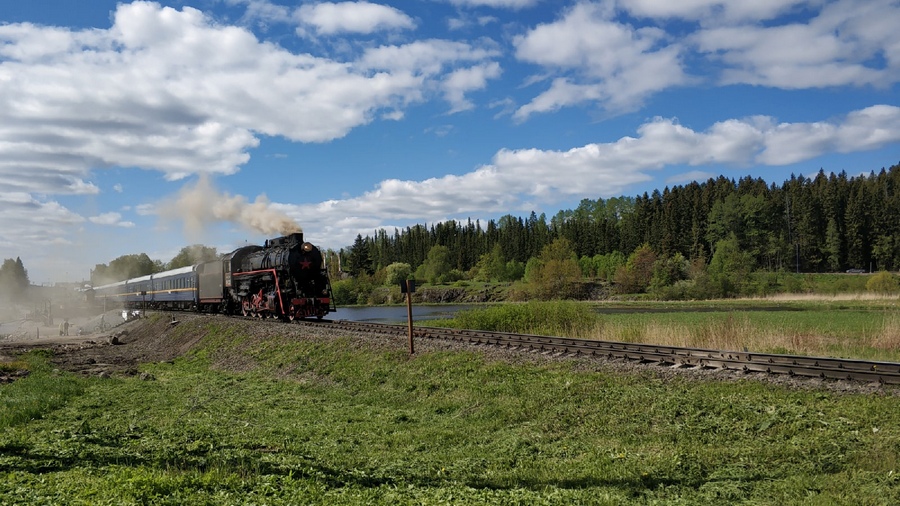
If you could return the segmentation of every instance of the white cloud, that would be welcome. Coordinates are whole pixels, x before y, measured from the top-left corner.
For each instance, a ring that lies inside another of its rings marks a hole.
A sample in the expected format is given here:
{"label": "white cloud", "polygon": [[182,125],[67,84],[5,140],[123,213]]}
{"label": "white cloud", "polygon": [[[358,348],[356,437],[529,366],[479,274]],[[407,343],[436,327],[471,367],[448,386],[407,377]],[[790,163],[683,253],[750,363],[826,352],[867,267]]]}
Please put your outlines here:
{"label": "white cloud", "polygon": [[636,28],[613,20],[615,13],[612,4],[577,3],[558,21],[541,25],[514,39],[517,59],[539,65],[552,72],[574,74],[554,79],[552,87],[516,112],[517,119],[524,119],[536,112],[545,112],[585,102],[595,102],[607,109],[618,111],[632,109],[653,93],[677,85],[686,84],[689,80],[682,67],[680,60],[681,47],[676,43],[668,43],[667,36],[661,29],[653,27]]}
{"label": "white cloud", "polygon": [[745,20],[755,21],[770,19],[799,6],[814,5],[821,2],[814,0],[764,0],[742,1],[710,0],[619,0],[619,5],[633,15],[654,18],[680,18],[688,20],[723,21],[731,22]]}
{"label": "white cloud", "polygon": [[871,85],[883,87],[900,81],[900,32],[895,28],[900,25],[900,5],[890,0],[875,0],[861,3],[847,0],[828,4],[807,23],[778,24],[769,26],[754,24],[741,24],[702,29],[691,37],[698,50],[725,65],[722,77],[722,84],[744,83],[790,89]]}
{"label": "white cloud", "polygon": [[116,226],[126,228],[130,228],[135,226],[135,223],[128,221],[123,221],[121,213],[113,212],[109,212],[88,218],[89,221],[95,224],[109,226]]}
{"label": "white cloud", "polygon": [[118,5],[111,29],[78,31],[24,24],[0,25],[0,187],[0,191],[89,194],[100,191],[87,178],[90,171],[110,167],[137,167],[162,171],[170,181],[198,172],[231,174],[250,159],[248,151],[258,145],[257,132],[303,142],[322,142],[338,138],[382,115],[388,118],[402,117],[402,107],[444,87],[443,91],[457,106],[464,103],[463,92],[479,87],[473,82],[460,84],[458,75],[451,74],[458,63],[469,63],[489,77],[493,65],[480,63],[497,52],[456,42],[423,41],[403,46],[384,46],[368,51],[361,62],[343,62],[294,53],[260,40],[242,28],[215,24],[199,11],[186,7],[181,11],[146,2]]}
{"label": "white cloud", "polygon": [[[531,115],[591,103],[614,115],[640,107],[648,97],[671,87],[686,85],[700,79],[689,75],[684,61],[696,62],[717,85],[747,84],[787,89],[801,89],[849,86],[871,86],[886,88],[900,81],[900,30],[900,7],[895,0],[839,1],[762,0],[757,2],[727,2],[719,0],[688,0],[676,2],[657,0],[624,0],[620,1],[578,2],[556,21],[539,25],[513,39],[518,60],[541,66],[540,81],[549,75],[553,84],[518,109],[513,117],[523,121]],[[623,12],[652,23],[634,26],[623,22]],[[671,17],[687,21],[670,23]]]}
{"label": "white cloud", "polygon": [[606,95],[601,85],[595,84],[580,85],[572,83],[567,78],[558,78],[553,80],[550,88],[540,94],[525,105],[518,108],[513,115],[517,120],[526,120],[532,113],[551,112],[564,107],[573,106],[585,102],[602,101]]}
{"label": "white cloud", "polygon": [[274,4],[267,0],[225,0],[226,3],[232,5],[246,5],[245,13],[242,19],[246,22],[250,22],[259,23],[264,25],[268,23],[286,23],[290,22],[292,18],[291,11],[288,7],[282,5]]}
{"label": "white cloud", "polygon": [[[301,223],[317,223],[316,216],[329,215],[334,223],[319,233],[341,244],[349,244],[358,233],[366,234],[377,228],[399,226],[403,223],[432,222],[453,218],[531,210],[535,203],[554,204],[566,198],[587,195],[606,198],[626,194],[629,186],[652,179],[652,173],[671,166],[718,167],[743,167],[754,164],[774,166],[798,162],[834,152],[844,153],[876,149],[900,141],[900,106],[879,105],[849,113],[846,117],[826,122],[798,123],[779,123],[772,117],[755,117],[717,122],[704,131],[695,131],[671,119],[657,118],[640,126],[635,137],[623,137],[615,142],[590,144],[563,151],[528,149],[497,151],[491,163],[463,175],[450,175],[418,181],[384,180],[375,189],[358,197],[299,206],[286,205],[282,208]],[[695,179],[705,179],[711,173],[698,169],[674,177],[673,181],[684,182]]]}
{"label": "white cloud", "polygon": [[144,216],[151,216],[159,214],[156,205],[151,203],[152,204],[140,204],[135,207],[135,211],[137,215]]}
{"label": "white cloud", "polygon": [[448,65],[462,62],[481,61],[491,59],[499,56],[499,51],[489,47],[478,47],[466,43],[442,40],[428,39],[401,45],[385,45],[366,50],[362,56],[356,64],[362,71],[388,71],[400,74],[410,74],[428,76],[435,75],[443,71]]}
{"label": "white cloud", "polygon": [[[361,71],[376,72],[388,72],[394,75],[403,76],[414,82],[422,82],[421,93],[425,93],[431,86],[427,81],[431,79],[443,79],[437,87],[442,91],[445,98],[451,105],[451,113],[469,109],[474,106],[465,96],[466,92],[484,88],[488,80],[498,78],[502,71],[499,64],[489,60],[499,56],[499,51],[491,47],[478,47],[464,43],[440,40],[424,40],[402,45],[382,46],[366,50],[359,60],[357,66]],[[478,62],[474,66],[452,69],[468,62]],[[420,98],[410,94],[409,100]]]}
{"label": "white cloud", "polygon": [[537,4],[541,0],[449,0],[452,4],[465,7],[487,7],[500,8],[519,9],[531,7]]}
{"label": "white cloud", "polygon": [[383,30],[414,29],[416,25],[412,18],[397,9],[392,7],[363,1],[357,2],[342,2],[338,3],[326,2],[314,4],[304,4],[297,9],[295,16],[302,24],[312,26],[319,35],[332,35],[344,33],[351,33],[368,34]]}
{"label": "white cloud", "polygon": [[51,259],[65,256],[65,251],[58,249],[67,247],[73,243],[73,232],[86,220],[55,201],[38,199],[27,193],[21,192],[0,192],[0,223],[4,224],[0,232],[0,248],[3,258],[21,256],[28,262],[26,268],[33,263],[45,263]]}
{"label": "white cloud", "polygon": [[785,165],[812,158],[828,152],[846,153],[876,149],[889,144],[900,142],[900,107],[889,105],[877,105],[850,113],[842,122],[828,122],[767,124],[764,131],[766,138],[764,151],[755,159],[759,162],[769,165]]}
{"label": "white cloud", "polygon": [[501,69],[499,63],[495,62],[488,63],[467,68],[455,70],[448,75],[443,84],[446,99],[451,105],[451,113],[467,110],[474,108],[474,104],[465,98],[465,92],[482,89],[486,87],[488,79],[496,79],[501,75]]}

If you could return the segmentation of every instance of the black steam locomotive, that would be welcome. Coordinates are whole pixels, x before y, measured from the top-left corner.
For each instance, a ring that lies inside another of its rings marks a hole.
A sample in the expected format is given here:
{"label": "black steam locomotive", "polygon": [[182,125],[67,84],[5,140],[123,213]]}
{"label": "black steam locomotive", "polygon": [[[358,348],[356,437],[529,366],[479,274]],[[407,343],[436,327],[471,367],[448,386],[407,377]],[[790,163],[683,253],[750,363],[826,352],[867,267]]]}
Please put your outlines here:
{"label": "black steam locomotive", "polygon": [[111,309],[116,303],[132,309],[179,309],[263,317],[275,317],[287,320],[311,317],[321,318],[328,313],[336,310],[322,252],[310,242],[304,242],[302,233],[294,233],[283,237],[267,240],[263,246],[253,245],[239,248],[217,260],[93,288],[93,299]]}

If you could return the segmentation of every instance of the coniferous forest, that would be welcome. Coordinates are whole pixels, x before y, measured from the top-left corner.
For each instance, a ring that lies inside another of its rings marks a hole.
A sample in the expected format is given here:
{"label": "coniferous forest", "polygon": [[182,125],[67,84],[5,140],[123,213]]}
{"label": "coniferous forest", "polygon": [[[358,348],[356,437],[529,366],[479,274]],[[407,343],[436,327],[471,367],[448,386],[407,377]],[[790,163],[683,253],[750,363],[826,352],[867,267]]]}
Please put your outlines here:
{"label": "coniferous forest", "polygon": [[793,176],[780,185],[770,184],[759,178],[745,177],[735,180],[723,176],[634,196],[582,201],[576,209],[561,211],[548,219],[544,214],[525,217],[506,215],[495,221],[442,222],[429,226],[418,225],[390,233],[383,228],[366,237],[358,236],[353,245],[340,251],[341,269],[352,276],[371,275],[395,263],[406,264],[418,275],[438,257],[460,280],[464,277],[496,280],[526,278],[531,267],[551,259],[547,256],[551,245],[579,263],[583,276],[628,282],[620,267],[638,268],[641,262],[655,264],[647,270],[665,271],[667,262],[686,277],[688,266],[714,266],[716,251],[731,253],[717,269],[739,264],[743,272],[754,271],[811,273],[895,270],[900,268],[900,164],[856,176],[820,171],[815,177]]}

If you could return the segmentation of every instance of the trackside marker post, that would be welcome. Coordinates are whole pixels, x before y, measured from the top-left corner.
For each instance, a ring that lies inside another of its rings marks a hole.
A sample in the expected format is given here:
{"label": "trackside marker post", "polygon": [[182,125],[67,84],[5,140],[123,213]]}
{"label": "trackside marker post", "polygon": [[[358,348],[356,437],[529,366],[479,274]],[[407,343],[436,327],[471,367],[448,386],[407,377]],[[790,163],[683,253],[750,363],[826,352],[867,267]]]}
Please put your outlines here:
{"label": "trackside marker post", "polygon": [[415,280],[408,279],[400,282],[401,293],[406,293],[406,297],[408,316],[409,351],[410,355],[414,354],[413,327],[412,310],[411,297],[415,290]]}

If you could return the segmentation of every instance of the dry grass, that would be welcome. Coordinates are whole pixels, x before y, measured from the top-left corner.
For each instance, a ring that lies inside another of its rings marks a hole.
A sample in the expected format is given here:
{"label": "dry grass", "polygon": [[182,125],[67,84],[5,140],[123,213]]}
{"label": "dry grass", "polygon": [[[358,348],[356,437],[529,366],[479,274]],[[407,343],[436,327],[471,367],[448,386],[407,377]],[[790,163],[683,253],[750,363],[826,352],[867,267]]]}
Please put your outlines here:
{"label": "dry grass", "polygon": [[805,302],[852,301],[883,301],[898,300],[898,295],[889,295],[871,292],[856,292],[852,293],[827,294],[815,293],[785,293],[775,294],[763,297],[753,298],[753,300],[762,300],[782,302],[794,301]]}
{"label": "dry grass", "polygon": [[740,351],[769,352],[829,356],[853,356],[860,348],[873,348],[883,350],[900,350],[900,315],[893,315],[887,318],[882,328],[876,328],[861,340],[850,343],[836,337],[810,332],[800,332],[782,327],[753,325],[747,317],[729,316],[723,320],[713,321],[698,325],[659,322],[650,320],[644,322],[612,323],[606,322],[597,326],[588,338],[624,342]]}
{"label": "dry grass", "polygon": [[885,318],[886,319],[879,333],[877,330],[873,335],[871,341],[871,347],[886,350],[896,350],[900,349],[900,315],[896,314],[892,314]]}

